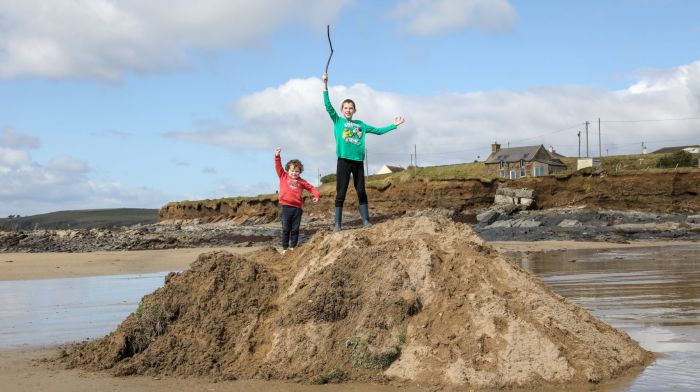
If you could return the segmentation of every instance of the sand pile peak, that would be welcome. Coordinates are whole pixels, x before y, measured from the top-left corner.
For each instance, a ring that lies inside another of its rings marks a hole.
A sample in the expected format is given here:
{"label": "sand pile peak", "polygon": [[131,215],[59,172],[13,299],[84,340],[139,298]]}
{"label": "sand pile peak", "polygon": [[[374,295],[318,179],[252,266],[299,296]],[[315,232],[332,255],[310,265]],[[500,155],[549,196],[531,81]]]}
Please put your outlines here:
{"label": "sand pile peak", "polygon": [[580,382],[596,382],[614,377],[633,367],[648,362],[652,356],[624,333],[616,330],[559,296],[483,242],[466,226],[438,216],[395,219],[360,230],[317,233],[307,244],[282,256],[270,248],[241,257],[222,252],[200,255],[187,271],[167,276],[165,286],[143,299],[139,309],[127,318],[115,332],[102,339],[75,348],[62,359],[67,365],[111,370],[116,374],[163,374],[212,377],[222,379],[248,378],[281,379],[309,382],[388,380],[419,382],[424,385],[485,387],[526,386]]}

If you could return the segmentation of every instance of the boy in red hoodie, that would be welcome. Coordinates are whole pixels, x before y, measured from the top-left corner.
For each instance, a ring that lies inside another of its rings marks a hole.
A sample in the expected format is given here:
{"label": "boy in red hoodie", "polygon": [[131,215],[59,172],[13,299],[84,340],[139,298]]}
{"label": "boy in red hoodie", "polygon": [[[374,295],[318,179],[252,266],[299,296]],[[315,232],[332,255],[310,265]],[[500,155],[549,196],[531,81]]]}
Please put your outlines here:
{"label": "boy in red hoodie", "polygon": [[285,166],[286,172],[283,168],[281,162],[281,147],[275,149],[275,167],[280,180],[278,199],[278,203],[281,207],[280,214],[282,226],[282,242],[283,254],[288,248],[293,249],[297,246],[298,242],[299,229],[303,212],[302,207],[303,200],[302,195],[304,188],[313,194],[313,202],[317,203],[320,197],[318,190],[299,176],[303,171],[303,164],[298,160],[294,159],[289,161]]}

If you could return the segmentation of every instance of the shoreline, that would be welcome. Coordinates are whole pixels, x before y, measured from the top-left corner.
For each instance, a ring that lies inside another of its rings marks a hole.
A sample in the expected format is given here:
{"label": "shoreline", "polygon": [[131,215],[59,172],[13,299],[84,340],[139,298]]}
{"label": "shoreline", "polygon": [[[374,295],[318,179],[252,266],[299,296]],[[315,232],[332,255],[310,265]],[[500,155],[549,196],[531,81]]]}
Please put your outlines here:
{"label": "shoreline", "polygon": [[100,391],[104,392],[129,391],[169,392],[204,391],[256,392],[275,391],[302,392],[364,392],[407,392],[422,391],[418,388],[373,384],[334,384],[334,386],[297,384],[290,382],[256,380],[212,381],[201,378],[182,378],[171,376],[140,376],[116,377],[104,371],[93,372],[76,369],[65,369],[58,367],[45,359],[57,357],[62,346],[46,346],[0,349],[0,384],[5,392],[43,391],[66,392],[87,392]]}
{"label": "shoreline", "polygon": [[[121,391],[126,390],[163,392],[196,391],[247,391],[256,392],[273,390],[307,392],[323,391],[344,392],[381,392],[431,390],[426,387],[366,384],[307,385],[276,381],[246,380],[216,382],[199,378],[183,378],[168,376],[143,376],[115,377],[107,372],[90,372],[78,369],[63,369],[45,360],[57,356],[64,344],[45,346],[25,346],[0,349],[0,382],[8,392],[31,390],[54,391]],[[0,281],[12,276],[22,279],[47,279],[119,274],[155,272],[187,268],[199,253],[223,250],[244,254],[263,247],[251,247],[190,248],[161,250],[96,252],[85,253],[0,253]],[[623,243],[563,241],[517,242],[484,242],[501,252],[529,252],[586,249],[613,249],[700,245],[699,241],[646,241]],[[599,391],[620,390],[617,386],[630,384],[639,372],[631,372],[621,378],[606,382],[599,387]],[[577,391],[590,391],[590,385],[569,385],[566,390]],[[9,254],[14,262],[6,263]]]}
{"label": "shoreline", "polygon": [[[56,252],[34,253],[0,253],[0,281],[74,278],[94,276],[140,274],[184,270],[202,253],[217,251],[226,251],[236,254],[246,254],[270,245],[258,245],[247,247],[236,246],[203,248],[182,248],[158,250],[106,251],[78,253]],[[484,241],[500,252],[540,252],[591,249],[617,249],[698,245],[700,241],[686,240],[671,241],[667,240],[644,240],[621,243],[588,241],[553,240],[549,241]]]}
{"label": "shoreline", "polygon": [[700,241],[694,240],[645,240],[631,241],[624,243],[597,241],[550,240],[543,241],[484,241],[489,245],[501,252],[531,252],[573,250],[594,249],[619,249],[640,248],[670,246],[699,245]]}
{"label": "shoreline", "polygon": [[95,276],[150,273],[182,270],[187,268],[202,253],[224,250],[236,254],[245,254],[261,248],[263,246],[241,247],[229,247],[197,248],[185,248],[156,250],[106,251],[79,253],[53,252],[37,253],[0,253],[0,281],[73,278]]}

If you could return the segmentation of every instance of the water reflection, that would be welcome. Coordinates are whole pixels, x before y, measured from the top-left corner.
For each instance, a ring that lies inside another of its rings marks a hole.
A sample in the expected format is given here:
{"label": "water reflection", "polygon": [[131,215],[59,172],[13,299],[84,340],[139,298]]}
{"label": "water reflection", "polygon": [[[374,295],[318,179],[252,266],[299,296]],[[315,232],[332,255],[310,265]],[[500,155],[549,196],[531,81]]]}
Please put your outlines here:
{"label": "water reflection", "polygon": [[165,272],[139,275],[124,275],[42,280],[0,281],[0,349],[28,345],[44,345],[62,343],[102,336],[110,332],[129,314],[135,309],[142,296],[151,292],[163,285]]}
{"label": "water reflection", "polygon": [[655,391],[662,390],[685,391],[700,391],[700,377],[696,374],[700,361],[700,257],[700,244],[682,246],[604,250],[582,250],[513,254],[513,258],[524,268],[537,275],[556,292],[582,306],[611,325],[624,330],[647,350],[662,353],[661,357],[623,388],[604,389],[610,391]]}

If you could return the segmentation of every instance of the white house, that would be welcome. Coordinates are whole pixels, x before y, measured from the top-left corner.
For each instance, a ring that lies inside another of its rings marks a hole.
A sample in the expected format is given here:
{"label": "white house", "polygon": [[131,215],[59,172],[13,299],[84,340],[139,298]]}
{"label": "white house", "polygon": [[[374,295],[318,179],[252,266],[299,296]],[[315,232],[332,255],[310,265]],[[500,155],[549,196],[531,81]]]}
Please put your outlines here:
{"label": "white house", "polygon": [[375,173],[376,175],[383,174],[387,174],[399,172],[405,170],[404,168],[399,166],[384,165]]}
{"label": "white house", "polygon": [[700,145],[691,145],[687,146],[683,146],[669,147],[662,148],[652,152],[658,154],[663,154],[674,153],[680,151],[684,151],[688,152],[692,154],[700,154]]}

